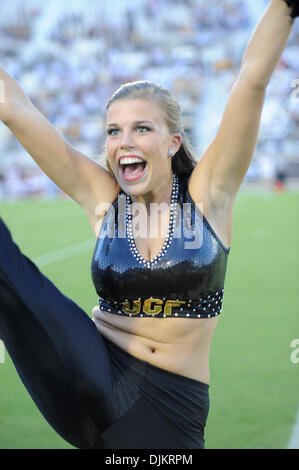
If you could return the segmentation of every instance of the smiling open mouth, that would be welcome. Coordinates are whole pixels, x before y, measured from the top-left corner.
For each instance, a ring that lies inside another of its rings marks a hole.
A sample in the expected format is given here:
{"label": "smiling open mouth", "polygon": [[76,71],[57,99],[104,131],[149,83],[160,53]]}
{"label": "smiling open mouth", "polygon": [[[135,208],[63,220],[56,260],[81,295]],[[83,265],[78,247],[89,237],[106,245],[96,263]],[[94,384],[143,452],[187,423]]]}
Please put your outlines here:
{"label": "smiling open mouth", "polygon": [[120,168],[122,176],[126,181],[134,181],[140,179],[144,174],[146,170],[147,164],[147,162],[137,157],[122,157],[120,160]]}

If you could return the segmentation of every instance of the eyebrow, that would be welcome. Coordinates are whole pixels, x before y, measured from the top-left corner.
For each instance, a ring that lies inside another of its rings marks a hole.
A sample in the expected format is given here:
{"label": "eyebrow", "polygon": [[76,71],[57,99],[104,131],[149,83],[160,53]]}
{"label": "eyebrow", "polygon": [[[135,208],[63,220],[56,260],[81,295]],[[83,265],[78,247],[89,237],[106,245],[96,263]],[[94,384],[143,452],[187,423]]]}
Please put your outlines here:
{"label": "eyebrow", "polygon": [[[152,121],[144,120],[133,121],[133,126],[134,126],[147,123],[153,125]],[[112,127],[116,127],[119,125],[116,123],[108,123],[106,127],[107,128]]]}

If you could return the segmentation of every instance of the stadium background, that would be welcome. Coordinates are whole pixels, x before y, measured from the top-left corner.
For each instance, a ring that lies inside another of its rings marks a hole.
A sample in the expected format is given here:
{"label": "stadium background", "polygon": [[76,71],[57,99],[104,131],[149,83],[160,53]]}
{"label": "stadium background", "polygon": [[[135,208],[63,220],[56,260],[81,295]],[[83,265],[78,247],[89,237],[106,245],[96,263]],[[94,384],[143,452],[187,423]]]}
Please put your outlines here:
{"label": "stadium background", "polygon": [[[207,0],[115,0],[111,2],[84,0],[62,1],[12,0],[1,5],[0,34],[0,62],[21,84],[34,103],[71,144],[94,159],[100,154],[104,143],[104,112],[107,99],[122,82],[143,79],[156,81],[170,89],[178,99],[182,108],[184,126],[201,155],[217,131],[232,84],[237,75],[244,50],[252,32],[268,1],[216,0],[212,3]],[[299,124],[299,93],[295,94],[294,80],[299,78],[298,48],[299,42],[299,20],[294,26],[286,49],[268,87],[257,145],[253,160],[236,202],[234,232],[228,270],[223,313],[216,333],[211,356],[211,409],[206,432],[206,448],[274,448],[299,447],[299,439],[296,433],[296,415],[299,402],[299,364],[291,361],[291,342],[299,336],[298,303],[298,251],[295,242],[298,238]],[[66,197],[39,169],[5,126],[0,124],[0,211],[20,246],[57,285],[89,313],[97,301],[90,277],[90,261],[94,244],[91,231],[80,208]],[[5,362],[0,365],[0,448],[66,448],[70,447],[52,431],[32,404],[11,363],[8,354],[4,353]],[[285,176],[285,190],[280,190],[276,184],[279,172]]]}

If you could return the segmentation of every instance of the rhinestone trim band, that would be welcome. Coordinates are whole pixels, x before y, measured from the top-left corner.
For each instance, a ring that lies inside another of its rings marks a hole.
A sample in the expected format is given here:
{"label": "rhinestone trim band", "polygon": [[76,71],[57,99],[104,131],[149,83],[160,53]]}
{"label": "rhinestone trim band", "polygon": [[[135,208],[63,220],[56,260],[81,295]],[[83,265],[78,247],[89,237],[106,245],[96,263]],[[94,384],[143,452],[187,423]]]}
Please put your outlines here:
{"label": "rhinestone trim band", "polygon": [[158,298],[150,297],[146,299],[139,298],[137,299],[125,299],[122,301],[112,301],[110,302],[103,299],[99,298],[100,309],[107,312],[132,317],[179,317],[202,318],[208,318],[217,316],[221,313],[222,309],[223,296],[224,288],[211,292],[208,295],[196,300],[187,299],[189,300]]}

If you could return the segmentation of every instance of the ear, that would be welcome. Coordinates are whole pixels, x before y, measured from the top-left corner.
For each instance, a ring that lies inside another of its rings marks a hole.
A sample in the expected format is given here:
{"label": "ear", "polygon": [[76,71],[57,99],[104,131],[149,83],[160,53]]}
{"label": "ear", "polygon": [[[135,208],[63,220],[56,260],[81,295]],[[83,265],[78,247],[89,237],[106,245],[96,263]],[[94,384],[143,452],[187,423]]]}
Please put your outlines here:
{"label": "ear", "polygon": [[177,153],[182,143],[183,139],[181,135],[182,134],[176,134],[172,135],[171,145],[171,149],[172,149]]}

